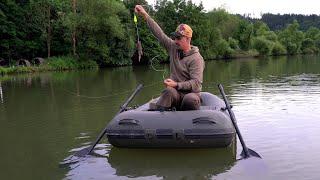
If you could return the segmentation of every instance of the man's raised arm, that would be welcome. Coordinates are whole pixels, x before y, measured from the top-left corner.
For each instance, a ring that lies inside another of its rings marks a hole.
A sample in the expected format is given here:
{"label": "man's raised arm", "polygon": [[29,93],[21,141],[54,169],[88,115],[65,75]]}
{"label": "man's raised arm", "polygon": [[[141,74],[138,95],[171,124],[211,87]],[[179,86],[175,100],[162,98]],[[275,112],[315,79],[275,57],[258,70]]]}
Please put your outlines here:
{"label": "man's raised arm", "polygon": [[136,5],[135,8],[135,12],[140,15],[145,19],[147,23],[149,28],[151,31],[161,44],[161,45],[165,47],[168,52],[172,47],[174,45],[174,41],[166,35],[160,27],[149,15],[141,5]]}

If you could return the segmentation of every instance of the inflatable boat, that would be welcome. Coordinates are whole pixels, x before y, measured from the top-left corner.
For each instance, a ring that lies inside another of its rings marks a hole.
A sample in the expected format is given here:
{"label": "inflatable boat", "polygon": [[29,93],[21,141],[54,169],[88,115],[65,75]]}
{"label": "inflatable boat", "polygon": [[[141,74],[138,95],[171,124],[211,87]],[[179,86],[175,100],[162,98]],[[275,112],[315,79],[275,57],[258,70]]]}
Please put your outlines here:
{"label": "inflatable boat", "polygon": [[201,92],[201,105],[200,110],[182,111],[150,111],[149,109],[151,101],[135,109],[132,109],[121,112],[110,121],[106,128],[106,135],[110,144],[117,147],[136,148],[193,148],[224,147],[230,145],[235,137],[235,130],[231,120],[225,108],[224,101],[212,94],[207,92]]}

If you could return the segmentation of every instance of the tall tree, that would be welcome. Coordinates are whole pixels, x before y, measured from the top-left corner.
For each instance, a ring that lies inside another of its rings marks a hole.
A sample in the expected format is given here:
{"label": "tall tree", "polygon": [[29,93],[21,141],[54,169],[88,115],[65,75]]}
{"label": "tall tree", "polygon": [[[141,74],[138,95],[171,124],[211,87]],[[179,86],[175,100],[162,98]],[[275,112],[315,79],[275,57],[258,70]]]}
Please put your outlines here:
{"label": "tall tree", "polygon": [[296,21],[292,22],[294,23],[288,25],[287,28],[282,31],[280,31],[278,37],[279,37],[279,41],[285,46],[289,54],[295,54],[300,52],[301,44],[303,40],[304,36],[303,32],[299,30],[299,23]]}
{"label": "tall tree", "polygon": [[93,1],[81,0],[77,0],[77,9],[76,14],[70,13],[66,16],[65,23],[71,32],[76,28],[77,42],[77,51],[79,55],[96,61],[101,65],[123,65],[130,64],[130,55],[133,48],[133,38],[132,34],[126,32],[126,25],[129,14],[122,1],[116,0],[97,0]]}
{"label": "tall tree", "polygon": [[194,4],[191,0],[185,1],[187,0],[175,0],[171,1],[165,0],[158,0],[155,6],[156,14],[156,19],[159,24],[162,28],[166,34],[170,35],[170,33],[174,31],[179,24],[184,23],[190,25],[193,30],[193,34],[192,43],[197,46],[201,49],[203,55],[208,58],[213,56],[212,53],[208,53],[204,52],[206,48],[210,46],[206,40],[210,35],[206,34],[209,29],[204,10],[202,3],[198,5]]}
{"label": "tall tree", "polygon": [[52,29],[52,20],[53,20],[51,16],[53,8],[53,1],[51,0],[37,0],[39,1],[34,1],[30,2],[30,11],[33,21],[33,25],[34,27],[38,27],[41,32],[41,38],[45,39],[47,47],[47,57],[51,57],[51,45],[52,33],[51,35]]}
{"label": "tall tree", "polygon": [[247,50],[251,47],[253,35],[253,24],[247,21],[243,20],[241,20],[239,24],[238,28],[235,33],[233,37],[239,41],[239,45],[242,50]]}
{"label": "tall tree", "polygon": [[[76,53],[76,27],[73,27],[72,34],[72,38],[73,50],[73,54],[75,57]],[[76,7],[77,3],[76,0],[72,0],[72,6],[73,14],[76,15]]]}

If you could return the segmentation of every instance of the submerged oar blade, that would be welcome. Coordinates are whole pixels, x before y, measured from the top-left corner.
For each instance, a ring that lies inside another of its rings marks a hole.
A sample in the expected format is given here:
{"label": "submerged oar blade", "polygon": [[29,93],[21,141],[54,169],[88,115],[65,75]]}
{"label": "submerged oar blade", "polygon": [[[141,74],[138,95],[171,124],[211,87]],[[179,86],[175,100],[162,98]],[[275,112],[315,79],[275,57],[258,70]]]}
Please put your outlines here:
{"label": "submerged oar blade", "polygon": [[63,160],[64,161],[59,163],[59,167],[67,167],[73,164],[75,164],[81,161],[89,154],[90,148],[88,147],[86,148],[85,148],[75,152],[73,155],[71,155]]}
{"label": "submerged oar blade", "polygon": [[91,147],[92,146],[85,148],[79,151],[75,152],[74,156],[80,157],[84,157],[89,154]]}
{"label": "submerged oar blade", "polygon": [[241,157],[245,159],[251,157],[252,156],[260,158],[262,158],[258,153],[251,149],[247,148],[249,153],[249,157],[248,155],[247,157],[243,149],[243,151],[242,151],[240,155],[241,155]]}
{"label": "submerged oar blade", "polygon": [[237,124],[235,118],[233,111],[231,109],[230,103],[228,101],[225,94],[222,84],[219,84],[218,87],[222,96],[229,114],[230,118],[235,129],[239,139],[243,148],[243,150],[241,154],[242,158],[245,159],[250,158],[248,157],[252,156],[260,158],[262,157],[257,153],[254,151],[250,149],[246,146],[239,129]]}

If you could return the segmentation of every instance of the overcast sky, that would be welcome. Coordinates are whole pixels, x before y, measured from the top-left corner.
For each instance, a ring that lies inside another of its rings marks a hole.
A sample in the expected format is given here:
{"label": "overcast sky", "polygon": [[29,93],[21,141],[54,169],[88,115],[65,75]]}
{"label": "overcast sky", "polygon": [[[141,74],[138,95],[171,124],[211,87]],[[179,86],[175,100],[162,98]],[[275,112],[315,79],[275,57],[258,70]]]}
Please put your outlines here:
{"label": "overcast sky", "polygon": [[[282,14],[292,14],[290,13],[299,14],[315,14],[320,15],[320,0],[298,0],[300,1],[294,0],[202,0],[205,10],[209,11],[214,8],[223,7],[229,12],[235,14],[235,13],[242,14],[254,14],[255,17],[260,17],[260,13],[267,13],[269,12],[275,14],[279,13]],[[150,4],[154,4],[155,0],[147,0]],[[192,2],[198,4],[201,0],[192,0]]]}

